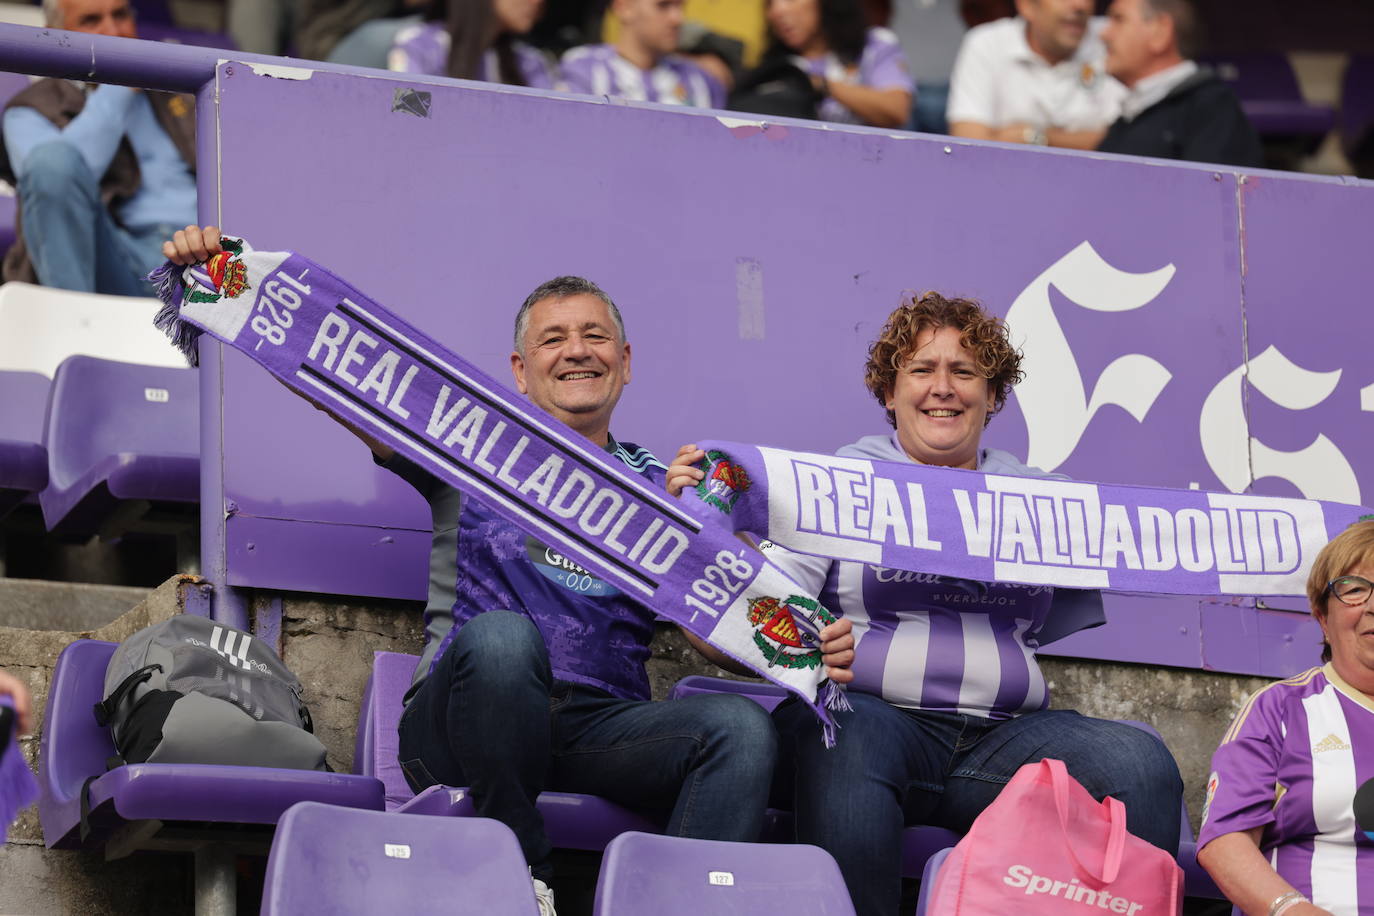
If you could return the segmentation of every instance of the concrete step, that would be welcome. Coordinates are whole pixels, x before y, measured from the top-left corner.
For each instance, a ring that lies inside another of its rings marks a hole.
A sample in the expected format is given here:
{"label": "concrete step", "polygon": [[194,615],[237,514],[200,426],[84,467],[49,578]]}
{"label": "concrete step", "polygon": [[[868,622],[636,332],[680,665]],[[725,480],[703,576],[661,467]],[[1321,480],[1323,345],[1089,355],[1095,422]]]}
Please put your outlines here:
{"label": "concrete step", "polygon": [[36,630],[54,630],[78,632],[96,629],[111,622],[147,598],[153,589],[137,587],[60,582],[32,579],[0,578],[0,627]]}

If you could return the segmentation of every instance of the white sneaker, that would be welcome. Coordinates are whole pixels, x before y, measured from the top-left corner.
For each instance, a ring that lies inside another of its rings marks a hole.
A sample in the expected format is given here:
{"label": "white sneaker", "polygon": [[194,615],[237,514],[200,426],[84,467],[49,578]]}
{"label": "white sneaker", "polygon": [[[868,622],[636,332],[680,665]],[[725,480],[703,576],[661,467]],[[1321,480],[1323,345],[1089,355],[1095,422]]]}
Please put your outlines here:
{"label": "white sneaker", "polygon": [[546,883],[536,878],[532,880],[539,916],[556,916],[554,901],[554,892]]}

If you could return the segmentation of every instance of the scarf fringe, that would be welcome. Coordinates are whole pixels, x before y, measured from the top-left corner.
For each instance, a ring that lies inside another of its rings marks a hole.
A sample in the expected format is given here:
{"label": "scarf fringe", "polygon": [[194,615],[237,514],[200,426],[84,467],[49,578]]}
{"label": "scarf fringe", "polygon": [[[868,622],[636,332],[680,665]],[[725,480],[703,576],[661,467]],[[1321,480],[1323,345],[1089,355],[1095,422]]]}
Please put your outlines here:
{"label": "scarf fringe", "polygon": [[834,712],[853,712],[853,707],[847,696],[847,692],[839,685],[828,679],[818,687],[817,705]]}
{"label": "scarf fringe", "polygon": [[38,798],[37,783],[17,743],[12,741],[0,756],[0,840],[4,839],[8,827],[20,813]]}
{"label": "scarf fringe", "polygon": [[148,275],[147,280],[154,285],[156,297],[164,304],[154,318],[154,325],[168,335],[172,342],[183,354],[192,368],[198,366],[198,341],[203,332],[198,328],[180,318],[180,309],[182,302],[184,285],[183,278],[184,268],[169,261]]}

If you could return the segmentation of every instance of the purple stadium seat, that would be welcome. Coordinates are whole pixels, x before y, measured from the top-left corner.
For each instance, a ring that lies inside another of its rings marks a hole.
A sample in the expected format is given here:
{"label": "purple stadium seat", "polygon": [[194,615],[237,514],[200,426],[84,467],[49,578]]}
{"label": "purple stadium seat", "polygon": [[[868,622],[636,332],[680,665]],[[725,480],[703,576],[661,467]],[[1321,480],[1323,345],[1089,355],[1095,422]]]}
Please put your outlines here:
{"label": "purple stadium seat", "polygon": [[1329,106],[1308,104],[1304,99],[1290,61],[1283,52],[1252,52],[1206,60],[1236,93],[1249,120],[1262,137],[1302,137],[1309,151],[1316,148],[1334,124],[1335,114]]}
{"label": "purple stadium seat", "polygon": [[[146,366],[73,355],[62,362],[54,375],[44,438],[49,458],[49,485],[39,498],[48,530],[63,536],[84,538],[99,532],[122,503],[135,509],[123,513],[132,517],[151,507],[186,510],[198,503],[200,462],[198,373],[194,370]],[[187,512],[189,526],[195,527],[194,513]]]}
{"label": "purple stadium seat", "polygon": [[0,518],[26,499],[44,489],[48,480],[48,454],[42,443],[44,418],[46,412],[50,382],[47,378],[37,373],[0,371]]}
{"label": "purple stadium seat", "polygon": [[786,913],[790,916],[844,916],[855,912],[834,858],[816,846],[784,844],[757,844],[689,839],[634,832],[619,835],[606,849],[596,890],[595,916],[653,913],[657,916],[699,916],[703,914],[741,914]]}
{"label": "purple stadium seat", "polygon": [[759,680],[739,681],[700,675],[690,675],[679,680],[668,693],[668,699],[677,699],[701,693],[733,693],[743,695],[753,700],[770,713],[787,697],[788,692],[785,688]]}
{"label": "purple stadium seat", "polygon": [[[431,786],[416,796],[407,785],[397,759],[397,726],[402,709],[401,699],[410,684],[418,658],[414,655],[377,651],[374,658],[374,668],[363,697],[355,747],[354,772],[382,780],[386,809],[404,813],[470,817],[476,814],[466,787]],[[556,848],[599,851],[614,837],[628,830],[656,832],[662,827],[647,817],[595,796],[549,791],[540,795],[537,803],[552,843]]]}
{"label": "purple stadium seat", "polygon": [[[269,768],[180,764],[130,764],[106,772],[106,760],[115,752],[108,731],[96,724],[91,708],[102,699],[105,669],[116,643],[79,639],[61,652],[55,667],[46,704],[39,762],[40,799],[39,814],[47,847],[102,849],[110,859],[144,848],[192,850],[196,854],[198,881],[222,882],[227,874],[232,899],[233,856],[225,857],[217,842],[227,834],[238,847],[251,838],[240,829],[223,825],[273,825],[293,803],[309,800],[342,806],[379,810],[384,806],[380,781],[359,775]],[[81,837],[81,798],[83,784],[93,776],[89,789],[89,835]]]}
{"label": "purple stadium seat", "polygon": [[924,867],[921,877],[921,886],[916,908],[915,916],[925,916],[927,909],[930,895],[933,891],[934,881],[941,867],[954,848],[950,847],[940,850],[931,856]]}
{"label": "purple stadium seat", "polygon": [[538,916],[529,873],[514,833],[500,822],[484,818],[446,819],[351,809],[303,801],[291,807],[279,821],[268,862],[261,911],[262,916],[299,916],[398,913],[480,914],[484,916]]}

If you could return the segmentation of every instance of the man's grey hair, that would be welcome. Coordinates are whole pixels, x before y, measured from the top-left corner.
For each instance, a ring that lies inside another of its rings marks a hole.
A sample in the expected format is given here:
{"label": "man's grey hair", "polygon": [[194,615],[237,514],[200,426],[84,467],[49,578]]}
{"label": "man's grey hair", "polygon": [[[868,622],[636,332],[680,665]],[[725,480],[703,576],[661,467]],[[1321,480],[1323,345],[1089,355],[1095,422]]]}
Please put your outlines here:
{"label": "man's grey hair", "polygon": [[514,348],[517,353],[524,354],[524,340],[528,327],[530,311],[535,304],[546,299],[560,300],[576,295],[584,294],[593,296],[605,303],[613,320],[620,343],[626,342],[625,328],[620,311],[608,295],[596,284],[582,277],[567,275],[549,280],[537,287],[523,302],[516,316],[514,330]]}
{"label": "man's grey hair", "polygon": [[46,25],[51,28],[61,28],[64,23],[64,17],[62,7],[62,0],[42,0],[42,7],[45,19]]}
{"label": "man's grey hair", "polygon": [[1193,59],[1200,50],[1201,42],[1201,27],[1195,6],[1190,0],[1142,0],[1143,11],[1147,19],[1162,15],[1168,15],[1173,23],[1176,46],[1181,57],[1187,60]]}

